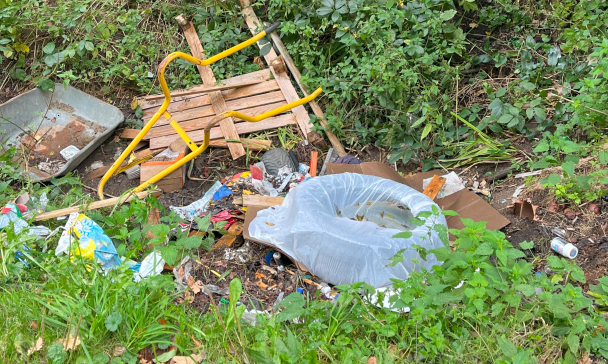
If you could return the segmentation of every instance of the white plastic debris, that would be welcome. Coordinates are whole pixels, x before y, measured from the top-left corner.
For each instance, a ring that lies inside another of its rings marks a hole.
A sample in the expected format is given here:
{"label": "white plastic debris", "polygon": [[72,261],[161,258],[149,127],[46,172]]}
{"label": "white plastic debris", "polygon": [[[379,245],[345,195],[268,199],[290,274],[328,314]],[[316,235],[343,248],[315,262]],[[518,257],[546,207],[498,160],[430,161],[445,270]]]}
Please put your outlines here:
{"label": "white plastic debris", "polygon": [[[447,179],[436,197],[437,198],[443,198],[466,188],[459,176],[455,172],[451,172],[442,176]],[[423,180],[423,189],[425,189],[430,182],[432,178],[428,178]]]}
{"label": "white plastic debris", "polygon": [[71,160],[74,156],[80,152],[80,149],[79,149],[73,145],[71,145],[60,151],[60,153],[63,157],[67,161]]}
{"label": "white plastic debris", "polygon": [[[433,254],[428,254],[425,262],[413,245],[419,245],[429,250],[445,246],[433,226],[442,225],[447,229],[445,217],[440,214],[426,218],[423,226],[417,226],[408,220],[423,212],[431,211],[433,206],[439,211],[439,207],[426,196],[406,185],[378,177],[351,173],[344,173],[318,177],[301,184],[289,192],[282,205],[260,211],[249,227],[249,232],[252,237],[275,247],[305,266],[314,274],[323,280],[334,285],[365,282],[375,287],[392,285],[391,279],[406,280],[411,272],[423,268],[430,269],[440,263]],[[404,260],[390,268],[390,258],[403,249]],[[392,237],[401,231],[411,231],[412,237],[406,239]],[[416,264],[412,258],[421,262]]]}
{"label": "white plastic debris", "polygon": [[147,256],[141,263],[141,266],[138,273],[134,273],[134,281],[138,282],[145,278],[149,276],[154,276],[159,275],[162,271],[164,267],[165,262],[161,256],[160,252],[154,251]]}
{"label": "white plastic debris", "polygon": [[104,166],[102,161],[94,161],[90,166],[90,170],[95,170],[100,168]]}
{"label": "white plastic debris", "polygon": [[170,206],[170,209],[173,211],[183,219],[189,221],[193,221],[193,217],[198,217],[205,212],[208,205],[215,192],[219,190],[222,186],[221,181],[216,181],[214,185],[204,194],[202,198],[194,202],[187,206],[181,207]]}
{"label": "white plastic debris", "polygon": [[260,180],[252,179],[252,184],[254,187],[261,195],[274,197],[278,196],[278,193],[271,183],[265,180]]}

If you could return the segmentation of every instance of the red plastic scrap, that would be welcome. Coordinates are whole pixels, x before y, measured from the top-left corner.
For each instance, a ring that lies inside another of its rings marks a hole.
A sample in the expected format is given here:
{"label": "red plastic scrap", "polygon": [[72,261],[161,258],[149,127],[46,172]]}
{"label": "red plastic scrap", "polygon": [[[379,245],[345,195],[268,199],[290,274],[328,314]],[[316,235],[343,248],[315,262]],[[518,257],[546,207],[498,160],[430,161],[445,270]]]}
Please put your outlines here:
{"label": "red plastic scrap", "polygon": [[231,213],[227,210],[224,210],[211,217],[211,222],[216,223],[221,221],[225,221],[227,222],[225,226],[222,228],[226,229],[236,221],[236,218],[232,217]]}
{"label": "red plastic scrap", "polygon": [[258,167],[254,165],[250,165],[250,167],[251,175],[252,179],[261,180],[263,179],[263,174],[262,170]]}

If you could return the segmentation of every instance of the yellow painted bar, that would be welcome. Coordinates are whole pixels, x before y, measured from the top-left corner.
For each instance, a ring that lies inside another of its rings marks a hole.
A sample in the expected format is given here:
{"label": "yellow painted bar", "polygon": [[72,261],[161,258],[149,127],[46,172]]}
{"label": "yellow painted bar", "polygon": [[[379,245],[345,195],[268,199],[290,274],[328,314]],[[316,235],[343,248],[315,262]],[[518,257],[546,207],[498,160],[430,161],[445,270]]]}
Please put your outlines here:
{"label": "yellow painted bar", "polygon": [[246,115],[236,111],[227,111],[221,114],[222,116],[229,117],[233,117],[241,119],[250,122],[257,122],[262,120],[285,112],[297,106],[299,106],[309,102],[313,100],[322,92],[322,88],[317,88],[313,93],[306,97],[296,101],[283,106],[253,117]]}
{"label": "yellow painted bar", "polygon": [[197,150],[197,146],[196,145],[187,134],[179,124],[173,119],[170,123],[171,126],[175,129],[178,134],[184,141],[191,150],[191,151],[195,152]]}

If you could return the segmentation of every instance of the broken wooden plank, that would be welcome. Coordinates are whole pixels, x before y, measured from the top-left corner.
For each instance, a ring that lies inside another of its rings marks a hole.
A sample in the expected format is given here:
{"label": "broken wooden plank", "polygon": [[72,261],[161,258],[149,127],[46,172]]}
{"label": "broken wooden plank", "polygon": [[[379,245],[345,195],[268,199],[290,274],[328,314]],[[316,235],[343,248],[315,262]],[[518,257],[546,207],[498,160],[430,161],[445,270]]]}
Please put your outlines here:
{"label": "broken wooden plank", "polygon": [[[297,123],[293,114],[289,113],[265,119],[256,123],[242,122],[235,124],[236,129],[239,134],[247,134],[264,130],[277,128]],[[150,139],[150,150],[158,149],[166,147],[172,143],[175,138],[174,136],[167,136],[163,137]],[[189,137],[195,142],[202,142],[204,138],[204,130],[197,130],[188,133]],[[221,130],[217,127],[211,128],[211,139],[219,139],[223,137]]]}
{"label": "broken wooden plank", "polygon": [[[278,49],[283,61],[290,70],[293,76],[305,97],[309,95],[307,88],[301,82],[301,75],[294,62],[280,38],[276,32],[271,33],[271,38]],[[319,118],[319,122],[322,126],[330,142],[340,157],[347,155],[347,153],[338,138],[331,130],[322,110],[316,101],[314,100],[309,102],[310,105],[315,115]]]}
{"label": "broken wooden plank", "polygon": [[446,180],[446,178],[436,175],[433,176],[433,177],[425,189],[424,188],[423,194],[427,196],[432,200],[434,200],[434,199],[439,192],[443,186]]}
{"label": "broken wooden plank", "polygon": [[[284,101],[285,99],[283,94],[279,91],[233,100],[223,104],[230,110],[239,111],[245,109],[264,105]],[[171,118],[178,122],[181,122],[207,116],[213,116],[217,115],[213,106],[209,105],[173,113]],[[157,121],[153,128],[169,124],[170,121],[163,117]],[[147,123],[153,115],[144,115],[144,123]]]}
{"label": "broken wooden plank", "polygon": [[33,221],[41,221],[62,216],[68,215],[75,212],[82,212],[125,203],[137,198],[142,199],[150,195],[159,196],[161,192],[157,191],[145,191],[134,194],[126,194],[122,196],[93,202],[88,205],[79,206],[66,208],[58,210],[43,213],[35,217]]}
{"label": "broken wooden plank", "polygon": [[[281,89],[285,98],[288,103],[294,102],[300,99],[290,80],[289,75],[285,72],[281,73],[277,72],[271,65],[270,68]],[[248,26],[252,33],[252,34],[256,34],[258,29],[263,27],[263,25],[258,19],[249,3],[249,0],[240,0],[243,15]],[[304,107],[301,105],[291,109],[304,136],[308,135],[311,129],[310,116]],[[277,58],[276,52],[271,48],[269,52],[264,57],[269,66],[273,60]],[[261,48],[262,46],[258,41],[257,45]]]}
{"label": "broken wooden plank", "polygon": [[[111,166],[103,166],[90,172],[83,178],[83,181],[86,182],[94,179],[103,177],[108,170],[109,170]],[[133,164],[135,161],[140,163],[148,159],[155,154],[151,150],[147,148],[147,149],[134,153],[135,157],[132,162],[133,165],[138,164],[138,163]],[[122,170],[129,165],[128,161],[124,160],[121,164],[119,168],[115,174],[116,175],[122,172]]]}
{"label": "broken wooden plank", "polygon": [[256,206],[270,207],[272,206],[281,205],[285,197],[274,197],[258,195],[245,195],[245,193],[242,197],[242,205],[245,206],[255,205]]}
{"label": "broken wooden plank", "polygon": [[[253,81],[260,81],[260,84],[256,84],[255,86],[247,86],[240,88],[221,91],[226,100],[234,99],[248,95],[251,95],[252,87],[258,88],[270,80],[270,70],[262,70],[243,75],[232,77],[221,82],[227,85],[238,83],[243,83]],[[146,96],[138,98],[138,105],[144,110],[151,108],[159,108],[164,99],[145,100]],[[191,100],[198,97],[207,95],[207,93],[201,93],[201,95],[196,95],[188,97],[184,96],[180,96],[172,98],[170,107],[174,104]],[[183,91],[188,91],[198,88],[207,87],[203,85],[204,86],[196,86]],[[276,87],[275,85],[274,90],[279,89],[275,81]]]}
{"label": "broken wooden plank", "polygon": [[[205,59],[202,46],[198,35],[191,22],[186,21],[181,14],[176,19],[182,30],[190,47],[192,55],[199,59]],[[220,129],[223,135],[226,139],[239,140],[239,135],[231,118],[227,118],[220,121]],[[209,95],[214,112],[218,115],[229,110],[226,105],[223,97],[221,91],[210,92]],[[211,86],[216,84],[216,80],[209,66],[197,66],[204,84]],[[233,159],[236,159],[245,155],[245,150],[241,143],[227,143]]]}
{"label": "broken wooden plank", "polygon": [[135,139],[137,136],[141,131],[141,129],[133,129],[128,128],[124,129],[120,136],[120,138],[127,139]]}
{"label": "broken wooden plank", "polygon": [[[204,129],[208,123],[214,119],[215,115],[208,116],[185,121],[178,123],[183,130],[187,132]],[[163,126],[152,128],[143,139],[146,140],[167,135],[177,135],[175,129],[170,125],[163,125]],[[274,109],[275,108],[286,105],[285,101],[242,110],[240,111],[247,115],[255,116]],[[233,118],[237,122],[243,121],[238,118]]]}

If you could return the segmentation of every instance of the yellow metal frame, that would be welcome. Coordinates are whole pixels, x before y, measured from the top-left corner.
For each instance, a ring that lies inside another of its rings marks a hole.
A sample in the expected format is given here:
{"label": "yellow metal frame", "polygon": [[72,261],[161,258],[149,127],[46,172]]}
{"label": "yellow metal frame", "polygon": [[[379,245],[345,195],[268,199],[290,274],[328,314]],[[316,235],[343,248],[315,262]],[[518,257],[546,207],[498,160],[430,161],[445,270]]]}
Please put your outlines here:
{"label": "yellow metal frame", "polygon": [[[171,101],[170,92],[164,77],[164,73],[168,64],[176,58],[180,58],[197,65],[207,66],[258,41],[267,34],[266,29],[248,40],[205,60],[198,59],[182,52],[174,52],[167,56],[158,67],[159,82],[165,98],[160,108],[113,164],[100,181],[98,188],[98,192],[100,199],[104,200],[103,189],[106,183],[119,168],[124,159],[128,157],[136,146],[162,116],[169,120],[171,125],[192,151],[189,154],[137,187],[134,192],[139,192],[150,185],[157,182],[199,155],[209,147],[211,128],[225,118],[234,117],[250,122],[257,122],[284,112],[314,100],[322,91],[321,87],[308,96],[299,100],[256,116],[249,116],[236,111],[227,111],[218,115],[207,124],[204,131],[204,140],[202,145],[197,146],[170,114],[166,111]],[[274,25],[267,29],[269,34],[278,25]]]}

